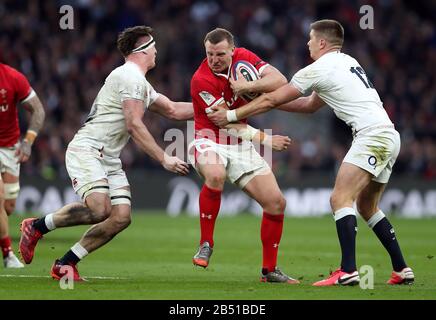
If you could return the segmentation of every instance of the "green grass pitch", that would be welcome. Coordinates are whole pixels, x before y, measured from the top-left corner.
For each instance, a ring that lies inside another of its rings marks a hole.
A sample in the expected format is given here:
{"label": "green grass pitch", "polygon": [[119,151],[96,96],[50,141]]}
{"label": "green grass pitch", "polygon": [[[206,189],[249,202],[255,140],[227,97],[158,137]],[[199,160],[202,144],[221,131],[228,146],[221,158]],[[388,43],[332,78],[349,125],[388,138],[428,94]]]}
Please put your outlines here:
{"label": "green grass pitch", "polygon": [[[38,245],[33,263],[20,270],[0,268],[0,299],[126,299],[185,300],[189,299],[226,300],[362,299],[436,299],[436,219],[408,220],[391,218],[408,264],[414,269],[416,280],[413,286],[389,286],[385,283],[391,272],[389,257],[372,232],[360,218],[357,239],[357,266],[369,265],[374,268],[374,289],[363,289],[358,286],[346,287],[315,288],[310,284],[326,276],[339,265],[340,254],[334,221],[331,217],[313,218],[286,218],[279,254],[279,265],[285,273],[300,279],[301,285],[259,283],[261,263],[260,218],[246,214],[235,217],[219,217],[216,224],[214,252],[209,269],[194,267],[191,260],[197,248],[199,237],[199,219],[185,216],[171,218],[163,213],[133,214],[132,225],[108,244],[85,258],[79,265],[80,274],[91,279],[87,282],[74,284],[74,290],[62,290],[58,282],[49,278],[49,271],[54,259],[63,255],[80,237],[87,227],[77,227],[57,230],[45,236]],[[10,220],[14,248],[17,249],[19,233],[18,225],[22,217],[12,216]]]}

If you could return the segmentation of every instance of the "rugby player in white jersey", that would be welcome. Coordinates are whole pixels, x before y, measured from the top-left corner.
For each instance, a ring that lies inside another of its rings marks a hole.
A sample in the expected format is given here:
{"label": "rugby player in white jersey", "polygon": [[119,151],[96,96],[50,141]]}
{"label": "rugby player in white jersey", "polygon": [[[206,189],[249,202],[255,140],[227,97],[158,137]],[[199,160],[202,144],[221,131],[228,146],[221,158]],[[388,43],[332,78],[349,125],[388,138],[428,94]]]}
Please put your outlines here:
{"label": "rugby player in white jersey", "polygon": [[[330,202],[336,223],[337,231],[342,253],[341,266],[326,279],[314,283],[315,286],[350,285],[358,284],[360,280],[356,267],[355,250],[355,240],[357,229],[356,213],[352,205],[356,200],[357,210],[373,230],[390,255],[393,268],[388,284],[411,284],[414,280],[413,270],[407,266],[402,255],[393,227],[378,206],[379,201],[392,172],[392,168],[400,150],[400,136],[384,109],[379,95],[367,77],[363,69],[354,58],[341,52],[345,32],[339,22],[332,20],[320,20],[311,24],[310,37],[308,44],[311,58],[316,61],[297,72],[289,83],[270,93],[264,94],[243,107],[233,110],[225,110],[215,107],[215,112],[208,115],[215,124],[222,126],[235,121],[276,108],[290,112],[313,113],[326,104],[330,106],[338,117],[349,125],[353,132],[354,140],[338,172]],[[236,81],[232,81],[232,88],[236,95],[250,91],[251,82],[245,82],[242,76]],[[301,97],[311,91],[311,96]]]}
{"label": "rugby player in white jersey", "polygon": [[20,252],[25,263],[31,263],[37,242],[46,233],[54,229],[79,225],[93,225],[83,236],[61,259],[57,259],[50,270],[53,278],[59,280],[66,271],[62,266],[69,265],[74,272],[74,280],[78,281],[82,280],[77,270],[76,264],[87,255],[105,244],[131,223],[131,198],[129,184],[120,159],[120,153],[131,136],[139,148],[161,164],[166,170],[183,175],[188,174],[188,165],[178,158],[169,156],[158,146],[141,119],[146,109],[175,120],[185,120],[193,117],[192,103],[172,101],[165,96],[157,93],[145,78],[146,73],[155,66],[156,51],[151,27],[137,26],[125,30],[119,34],[117,43],[118,48],[125,58],[125,64],[113,70],[106,79],[94,102],[87,120],[69,144],[66,153],[66,167],[75,191],[81,196],[83,203],[72,203],[40,219],[30,218],[22,222],[20,245]]}

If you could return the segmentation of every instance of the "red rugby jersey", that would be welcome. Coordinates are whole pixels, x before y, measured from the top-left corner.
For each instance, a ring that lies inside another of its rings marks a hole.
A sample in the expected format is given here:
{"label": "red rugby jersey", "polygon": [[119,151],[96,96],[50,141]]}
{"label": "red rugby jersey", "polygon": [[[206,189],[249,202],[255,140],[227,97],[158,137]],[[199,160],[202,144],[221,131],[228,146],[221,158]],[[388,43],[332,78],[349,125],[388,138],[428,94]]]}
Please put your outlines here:
{"label": "red rugby jersey", "polygon": [[[206,114],[205,109],[213,105],[221,103],[220,99],[223,98],[230,109],[235,109],[247,103],[242,99],[234,95],[228,80],[229,72],[225,74],[215,74],[209,67],[206,59],[204,59],[194,74],[191,81],[191,95],[194,109],[195,137],[198,138],[206,136],[212,140],[210,136],[207,132],[214,132],[215,142],[223,144],[228,144],[236,139],[229,139],[226,134],[219,136],[219,128],[210,121]],[[258,70],[267,64],[254,53],[244,48],[236,48],[232,60],[232,64],[237,61],[242,60],[248,61]]]}
{"label": "red rugby jersey", "polygon": [[27,98],[32,91],[32,90],[28,81],[24,75],[15,69],[7,65],[0,63],[0,147],[11,147],[19,140],[20,134],[18,115],[17,103]]}

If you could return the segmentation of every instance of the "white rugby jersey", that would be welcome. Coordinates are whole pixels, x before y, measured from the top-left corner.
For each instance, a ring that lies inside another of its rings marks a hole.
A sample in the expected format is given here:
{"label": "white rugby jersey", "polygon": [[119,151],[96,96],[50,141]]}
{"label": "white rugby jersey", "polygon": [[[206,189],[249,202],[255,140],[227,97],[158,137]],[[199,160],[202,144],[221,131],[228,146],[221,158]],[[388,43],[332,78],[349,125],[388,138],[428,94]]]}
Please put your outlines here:
{"label": "white rugby jersey", "polygon": [[94,101],[90,112],[86,121],[76,134],[70,145],[80,148],[82,146],[92,147],[111,157],[119,157],[121,151],[128,141],[130,137],[126,125],[122,107],[122,101],[132,99],[140,100],[144,102],[144,108],[148,108],[151,104],[155,102],[159,95],[148,82],[139,67],[135,64],[131,62],[126,62],[125,64],[113,70],[106,79],[104,84]]}
{"label": "white rugby jersey", "polygon": [[367,77],[363,69],[359,64],[357,60],[346,54],[337,51],[325,54],[311,64],[297,72],[289,82],[304,94],[311,90],[315,91],[321,99],[333,109],[337,117],[344,121],[355,133],[361,130],[372,126],[387,125],[392,125],[392,123],[383,107],[383,105],[377,92]]}

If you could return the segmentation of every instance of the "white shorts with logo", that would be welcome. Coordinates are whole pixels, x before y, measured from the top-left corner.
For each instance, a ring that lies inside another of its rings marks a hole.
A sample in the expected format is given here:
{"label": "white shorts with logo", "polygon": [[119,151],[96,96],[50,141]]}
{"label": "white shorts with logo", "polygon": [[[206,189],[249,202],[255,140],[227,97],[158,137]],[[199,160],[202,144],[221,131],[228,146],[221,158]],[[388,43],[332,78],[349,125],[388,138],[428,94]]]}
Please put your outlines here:
{"label": "white shorts with logo", "polygon": [[369,172],[374,176],[372,180],[384,184],[388,182],[391,174],[393,166],[396,160],[400,150],[401,141],[399,133],[391,126],[381,126],[377,127],[365,129],[357,133],[354,139],[351,147],[344,159],[343,162],[351,163]]}
{"label": "white shorts with logo", "polygon": [[[239,144],[229,145],[215,143],[215,142],[208,139],[200,138],[201,139],[196,139],[188,146],[188,156],[191,163],[196,164],[197,163],[198,155],[208,151],[213,151],[218,155],[226,168],[227,178],[230,182],[235,184],[242,189],[253,178],[258,175],[271,173],[271,170],[268,164],[255,149],[253,144],[251,142],[243,141]],[[195,164],[194,166],[198,173],[198,170]]]}
{"label": "white shorts with logo", "polygon": [[95,186],[95,182],[99,181],[104,179],[108,181],[108,188],[107,193],[112,195],[113,191],[129,185],[125,172],[122,169],[122,164],[120,158],[112,158],[102,154],[98,150],[91,147],[82,146],[78,147],[69,145],[66,152],[66,168],[71,179],[74,190],[83,200]]}
{"label": "white shorts with logo", "polygon": [[20,163],[17,163],[18,158],[14,155],[19,146],[19,142],[12,147],[0,147],[0,173],[2,173],[6,172],[11,174],[14,176],[18,177],[20,172]]}

